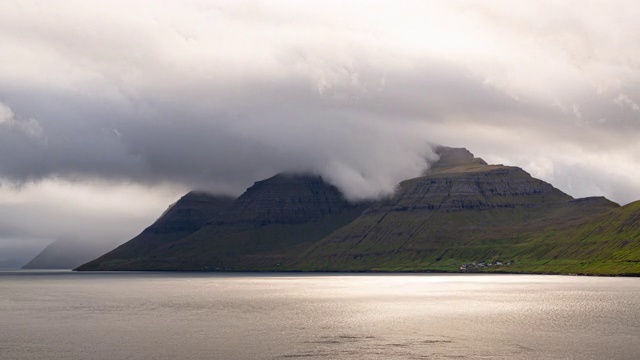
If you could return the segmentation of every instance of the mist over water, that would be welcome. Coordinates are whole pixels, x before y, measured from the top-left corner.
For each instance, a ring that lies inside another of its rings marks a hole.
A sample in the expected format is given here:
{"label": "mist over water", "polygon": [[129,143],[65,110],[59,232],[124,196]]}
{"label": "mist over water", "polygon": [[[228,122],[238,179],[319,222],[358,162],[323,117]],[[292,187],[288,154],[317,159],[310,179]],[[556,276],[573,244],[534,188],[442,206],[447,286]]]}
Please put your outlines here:
{"label": "mist over water", "polygon": [[23,272],[0,272],[0,349],[3,359],[399,359],[633,359],[640,348],[637,335],[640,328],[640,280],[631,278],[596,278],[559,276],[477,275],[367,275],[213,274]]}

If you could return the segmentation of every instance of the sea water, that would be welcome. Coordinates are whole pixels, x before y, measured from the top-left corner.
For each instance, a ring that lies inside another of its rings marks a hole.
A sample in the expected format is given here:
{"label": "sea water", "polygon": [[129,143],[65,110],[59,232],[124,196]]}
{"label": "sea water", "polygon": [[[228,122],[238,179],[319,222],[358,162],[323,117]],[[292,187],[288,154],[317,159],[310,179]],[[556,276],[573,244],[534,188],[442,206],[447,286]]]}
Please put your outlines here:
{"label": "sea water", "polygon": [[79,273],[68,271],[15,271],[0,273],[0,359],[432,359],[640,359],[640,278],[517,275],[464,275],[404,274],[390,275],[348,274],[178,273]]}

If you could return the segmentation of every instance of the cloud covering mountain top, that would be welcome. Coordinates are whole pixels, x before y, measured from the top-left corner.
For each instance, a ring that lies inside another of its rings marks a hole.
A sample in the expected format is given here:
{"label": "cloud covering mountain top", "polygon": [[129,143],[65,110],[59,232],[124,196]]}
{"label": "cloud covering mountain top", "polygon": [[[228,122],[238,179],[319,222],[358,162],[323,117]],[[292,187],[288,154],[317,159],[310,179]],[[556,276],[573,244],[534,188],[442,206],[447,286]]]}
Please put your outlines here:
{"label": "cloud covering mountain top", "polygon": [[548,1],[527,3],[503,1],[399,2],[372,1],[307,3],[295,1],[160,1],[75,1],[5,1],[0,4],[0,174],[5,191],[18,184],[24,197],[45,183],[82,184],[96,192],[161,187],[162,201],[192,187],[236,195],[253,182],[281,171],[311,171],[321,173],[353,199],[388,195],[399,181],[423,173],[426,159],[435,159],[430,145],[464,146],[487,161],[517,165],[574,196],[603,195],[622,203],[640,198],[640,50],[638,43],[640,8],[631,1]]}

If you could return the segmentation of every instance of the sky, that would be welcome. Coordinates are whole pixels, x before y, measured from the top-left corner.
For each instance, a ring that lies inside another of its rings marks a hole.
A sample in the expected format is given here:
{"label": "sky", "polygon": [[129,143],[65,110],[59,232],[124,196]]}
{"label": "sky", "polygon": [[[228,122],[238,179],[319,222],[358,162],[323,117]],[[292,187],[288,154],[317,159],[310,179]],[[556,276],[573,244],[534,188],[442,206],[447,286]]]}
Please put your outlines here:
{"label": "sky", "polygon": [[391,193],[399,181],[420,175],[434,158],[433,145],[465,147],[488,162],[518,166],[575,197],[603,196],[622,204],[640,199],[640,27],[640,6],[634,1],[280,1],[115,0],[109,1],[0,1],[0,261],[11,256],[28,258],[58,237],[79,237],[88,241],[127,240],[153,222],[167,206],[191,189],[238,195],[254,182],[284,171],[315,172],[337,186],[351,199],[374,198]]}

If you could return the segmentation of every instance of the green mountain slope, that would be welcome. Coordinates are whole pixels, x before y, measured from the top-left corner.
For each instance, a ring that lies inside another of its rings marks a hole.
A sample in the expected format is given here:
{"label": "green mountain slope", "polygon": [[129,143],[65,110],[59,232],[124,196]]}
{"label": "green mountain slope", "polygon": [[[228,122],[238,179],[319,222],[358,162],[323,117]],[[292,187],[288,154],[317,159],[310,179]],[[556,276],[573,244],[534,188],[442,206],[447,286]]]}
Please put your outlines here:
{"label": "green mountain slope", "polygon": [[513,270],[556,273],[604,274],[613,275],[640,275],[640,200],[596,217],[582,226],[563,229],[557,232],[551,232],[545,236],[541,234],[531,234],[521,246],[522,258],[527,259]]}
{"label": "green mountain slope", "polygon": [[[468,270],[522,272],[627,274],[640,272],[636,261],[639,247],[638,224],[638,212],[634,204],[622,208],[604,198],[574,199],[541,180],[535,179],[519,168],[499,165],[488,165],[464,149],[439,148],[440,159],[425,176],[403,182],[394,197],[376,203],[351,223],[306,249],[300,249],[301,254],[285,265],[292,269],[320,270],[379,271],[460,271],[460,265],[468,264]],[[497,260],[503,265],[493,267]]]}
{"label": "green mountain slope", "polygon": [[355,219],[369,204],[353,204],[347,201],[337,188],[324,182],[320,176],[280,174],[269,179],[257,182],[227,208],[217,214],[208,222],[192,233],[171,239],[162,243],[155,242],[152,247],[133,253],[126,248],[104,256],[89,264],[79,268],[79,270],[204,270],[227,269],[239,270],[261,268],[268,265],[278,266],[273,257],[256,255],[293,246],[299,244],[319,240]]}

